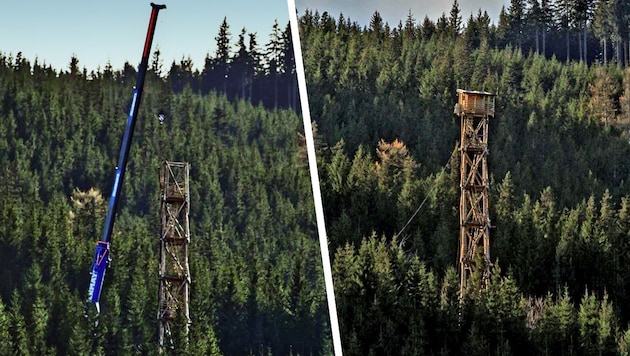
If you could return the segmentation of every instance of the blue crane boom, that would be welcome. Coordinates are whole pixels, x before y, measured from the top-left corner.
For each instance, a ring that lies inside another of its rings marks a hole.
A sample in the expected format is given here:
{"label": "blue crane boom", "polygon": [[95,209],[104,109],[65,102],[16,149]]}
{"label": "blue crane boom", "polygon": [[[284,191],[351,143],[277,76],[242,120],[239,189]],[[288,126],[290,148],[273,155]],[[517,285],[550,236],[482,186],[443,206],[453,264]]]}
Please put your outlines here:
{"label": "blue crane boom", "polygon": [[152,42],[159,10],[167,8],[165,5],[159,5],[151,3],[152,10],[146,38],[141,61],[138,70],[136,84],[133,90],[132,99],[120,151],[114,179],[113,188],[110,196],[108,208],[101,240],[97,241],[91,272],[91,277],[88,291],[89,299],[96,307],[98,313],[99,310],[99,302],[105,273],[109,263],[109,254],[112,232],[117,211],[122,184],[125,172],[134,129],[143,90],[150,52]]}

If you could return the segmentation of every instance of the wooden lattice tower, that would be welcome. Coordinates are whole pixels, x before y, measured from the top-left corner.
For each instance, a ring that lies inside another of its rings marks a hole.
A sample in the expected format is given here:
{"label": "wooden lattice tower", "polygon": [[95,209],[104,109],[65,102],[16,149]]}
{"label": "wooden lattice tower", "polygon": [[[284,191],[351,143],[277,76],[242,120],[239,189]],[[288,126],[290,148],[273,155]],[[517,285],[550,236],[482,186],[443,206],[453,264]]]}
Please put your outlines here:
{"label": "wooden lattice tower", "polygon": [[188,259],[188,246],[190,242],[189,223],[189,175],[190,165],[186,162],[175,162],[165,161],[160,171],[161,232],[160,239],[158,304],[159,336],[159,343],[160,351],[174,347],[173,338],[174,334],[187,336],[190,322],[189,307],[189,287],[191,282]]}
{"label": "wooden lattice tower", "polygon": [[460,226],[459,249],[460,279],[460,297],[466,292],[468,279],[474,271],[480,271],[484,284],[488,283],[490,276],[490,223],[488,193],[489,185],[489,177],[487,164],[488,152],[488,130],[489,118],[494,116],[494,95],[490,93],[477,91],[470,91],[458,89],[458,102],[455,106],[455,113],[460,119],[461,128],[460,147]]}

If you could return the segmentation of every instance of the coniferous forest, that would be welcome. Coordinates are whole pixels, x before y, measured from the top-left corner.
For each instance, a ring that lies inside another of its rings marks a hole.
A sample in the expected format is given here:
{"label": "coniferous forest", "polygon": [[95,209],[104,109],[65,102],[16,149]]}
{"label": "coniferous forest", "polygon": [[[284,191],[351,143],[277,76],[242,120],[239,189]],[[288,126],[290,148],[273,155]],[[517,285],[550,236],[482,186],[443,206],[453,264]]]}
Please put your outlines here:
{"label": "coniferous forest", "polygon": [[[166,340],[168,354],[321,354],[330,338],[310,182],[302,141],[303,125],[288,99],[296,86],[290,39],[275,23],[269,44],[257,45],[252,35],[247,48],[227,35],[229,27],[225,21],[219,30],[217,55],[208,58],[204,72],[192,71],[190,60],[172,64],[170,70],[162,70],[158,50],[151,61],[129,158],[118,217],[112,237],[111,264],[104,281],[100,317],[85,303],[95,242],[101,237],[107,203],[136,75],[134,66],[89,72],[80,69],[80,58],[71,58],[67,69],[57,70],[22,57],[0,54],[0,162],[2,202],[0,209],[0,355],[100,355],[157,354],[157,301],[160,224],[158,169],[163,160],[191,162],[190,211],[191,242],[189,256],[192,279],[190,299],[191,326],[187,349],[180,331]],[[248,75],[247,80],[219,82],[215,77],[225,78],[226,71],[229,78]]]}
{"label": "coniferous forest", "polygon": [[[306,10],[299,21],[312,117],[316,122],[316,143],[344,354],[353,355],[586,355],[630,354],[630,163],[630,70],[627,65],[629,11],[624,1],[582,0],[532,1],[513,0],[494,25],[482,11],[466,20],[455,1],[451,12],[437,19],[415,20],[413,13],[392,28],[375,12],[368,27],[341,16]],[[158,168],[164,159],[191,162],[191,334],[173,334],[171,354],[287,354],[316,355],[332,352],[312,199],[298,104],[290,31],[274,24],[268,44],[243,30],[234,38],[225,20],[216,34],[217,49],[198,72],[185,56],[165,69],[157,49],[151,62],[112,242],[112,263],[105,280],[102,314],[97,317],[85,304],[94,243],[100,236],[136,69],[131,65],[88,72],[74,56],[66,69],[56,69],[22,57],[0,53],[0,188],[3,198],[0,207],[0,355],[157,354],[157,274],[159,229]],[[453,115],[456,88],[495,92],[497,115],[490,123],[490,196],[492,280],[484,289],[479,275],[472,275],[466,297],[460,301],[457,267],[459,180],[459,122]]]}
{"label": "coniferous forest", "polygon": [[[630,163],[630,71],[627,67],[630,11],[626,1],[534,1],[512,0],[495,25],[482,10],[466,19],[455,0],[449,13],[437,19],[416,20],[412,12],[396,26],[385,23],[377,10],[364,27],[342,15],[306,9],[299,19],[312,118],[317,121],[318,149],[324,206],[333,259],[333,272],[343,348],[347,355],[627,355],[630,350],[630,288],[627,277],[630,273]],[[492,280],[484,289],[479,275],[472,275],[467,292],[460,305],[458,266],[459,210],[459,119],[452,114],[458,88],[496,93],[496,117],[490,120],[489,149]]]}

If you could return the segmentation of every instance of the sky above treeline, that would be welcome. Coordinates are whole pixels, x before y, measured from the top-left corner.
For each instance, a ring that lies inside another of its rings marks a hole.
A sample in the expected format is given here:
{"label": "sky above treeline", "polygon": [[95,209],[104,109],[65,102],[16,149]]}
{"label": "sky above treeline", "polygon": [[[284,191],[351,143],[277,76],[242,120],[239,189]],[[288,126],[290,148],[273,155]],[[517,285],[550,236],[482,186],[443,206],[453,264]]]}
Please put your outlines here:
{"label": "sky above treeline", "polygon": [[[136,67],[140,60],[151,9],[149,1],[112,0],[98,3],[75,0],[56,2],[33,0],[19,0],[5,4],[0,14],[0,53],[15,57],[19,51],[32,62],[37,58],[40,64],[44,63],[58,70],[67,70],[73,54],[79,59],[79,67],[93,72],[109,63],[116,69],[122,69],[126,61]],[[174,60],[178,62],[184,57],[191,57],[195,69],[202,69],[207,54],[214,55],[216,47],[215,37],[224,16],[230,26],[232,44],[236,42],[243,26],[249,32],[256,32],[259,45],[262,49],[268,41],[275,19],[284,28],[288,22],[288,11],[287,0],[250,0],[240,1],[178,0],[174,2],[153,0],[167,5],[167,9],[160,12],[152,50],[159,48],[162,54],[163,67],[167,71]],[[453,1],[430,0],[294,0],[299,16],[307,9],[330,12],[335,18],[341,13],[362,25],[367,25],[373,11],[377,10],[392,27],[405,20],[410,9],[419,24],[427,14],[434,21],[444,12],[448,15]],[[508,6],[509,0],[459,0],[463,21],[480,8],[486,10],[495,23],[502,6]]]}
{"label": "sky above treeline", "polygon": [[[14,0],[4,4],[0,13],[0,52],[15,57],[19,51],[32,62],[37,58],[40,64],[45,63],[58,70],[67,70],[73,54],[79,59],[79,67],[90,71],[105,67],[108,62],[116,69],[122,69],[126,61],[136,67],[140,61],[151,10],[151,0],[141,1],[112,0],[99,2],[79,0],[49,1],[33,0]],[[237,41],[242,28],[246,26],[247,32],[256,32],[259,45],[263,46],[268,42],[275,18],[283,31],[289,20],[287,0],[256,0],[234,1],[186,0],[169,1],[152,0],[156,3],[167,5],[167,9],[160,11],[152,49],[160,48],[165,70],[169,69],[172,62],[190,56],[196,69],[202,69],[206,54],[214,55],[219,27],[225,16],[229,25],[233,44]]]}
{"label": "sky above treeline", "polygon": [[[444,13],[448,16],[453,4],[453,0],[295,0],[296,7],[301,15],[306,9],[315,10],[320,12],[327,11],[336,19],[340,13],[361,25],[367,25],[374,11],[378,11],[386,22],[392,27],[397,25],[400,21],[404,22],[410,10],[418,24],[427,16],[434,21]],[[464,24],[472,12],[475,16],[479,9],[486,10],[496,25],[502,5],[508,8],[510,0],[458,0]]]}

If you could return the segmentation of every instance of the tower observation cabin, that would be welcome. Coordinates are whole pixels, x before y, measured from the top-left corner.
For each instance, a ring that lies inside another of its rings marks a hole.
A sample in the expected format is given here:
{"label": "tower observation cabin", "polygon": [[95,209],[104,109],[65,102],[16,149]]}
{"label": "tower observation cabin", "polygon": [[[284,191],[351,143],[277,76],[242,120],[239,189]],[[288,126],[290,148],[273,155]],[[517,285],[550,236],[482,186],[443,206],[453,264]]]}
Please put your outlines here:
{"label": "tower observation cabin", "polygon": [[455,107],[455,114],[459,116],[462,114],[476,116],[489,116],[494,117],[495,95],[491,93],[483,91],[474,91],[459,89],[457,89],[458,101]]}

